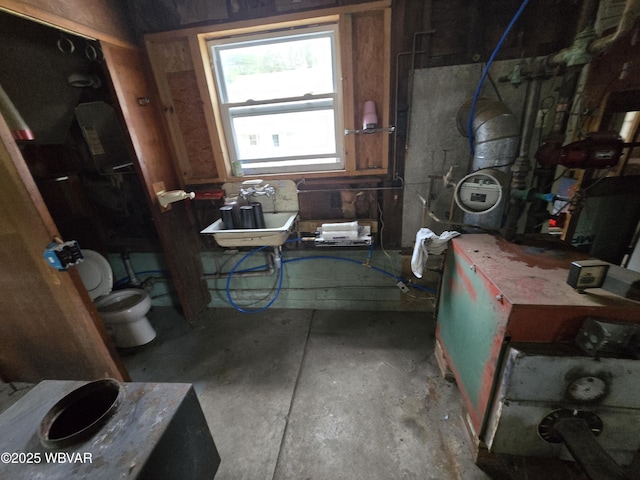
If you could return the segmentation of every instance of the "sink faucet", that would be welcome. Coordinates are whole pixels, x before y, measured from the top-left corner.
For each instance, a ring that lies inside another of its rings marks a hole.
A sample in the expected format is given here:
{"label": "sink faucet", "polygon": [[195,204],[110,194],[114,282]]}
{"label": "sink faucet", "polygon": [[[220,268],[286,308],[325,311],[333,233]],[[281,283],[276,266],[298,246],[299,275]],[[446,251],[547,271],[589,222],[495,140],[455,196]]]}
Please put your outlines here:
{"label": "sink faucet", "polygon": [[275,188],[267,184],[263,185],[255,184],[250,184],[240,188],[239,193],[240,197],[244,199],[251,197],[264,196],[271,197],[275,195]]}

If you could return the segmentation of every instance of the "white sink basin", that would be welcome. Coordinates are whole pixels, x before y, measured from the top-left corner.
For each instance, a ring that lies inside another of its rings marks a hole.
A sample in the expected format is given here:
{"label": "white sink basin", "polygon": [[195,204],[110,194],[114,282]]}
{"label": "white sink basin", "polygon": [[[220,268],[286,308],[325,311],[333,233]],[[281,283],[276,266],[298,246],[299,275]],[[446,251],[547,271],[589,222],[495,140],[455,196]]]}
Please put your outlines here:
{"label": "white sink basin", "polygon": [[218,220],[200,232],[202,234],[209,234],[213,235],[218,245],[225,247],[262,246],[280,246],[285,243],[298,212],[281,212],[277,213],[264,213],[265,224],[265,228],[259,229],[225,229],[222,220]]}

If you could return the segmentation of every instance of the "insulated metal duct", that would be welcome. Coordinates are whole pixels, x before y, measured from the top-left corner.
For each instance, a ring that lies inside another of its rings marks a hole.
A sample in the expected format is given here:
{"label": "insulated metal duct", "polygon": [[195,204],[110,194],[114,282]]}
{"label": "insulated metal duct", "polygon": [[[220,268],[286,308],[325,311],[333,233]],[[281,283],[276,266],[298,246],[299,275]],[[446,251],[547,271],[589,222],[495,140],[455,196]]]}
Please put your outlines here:
{"label": "insulated metal duct", "polygon": [[[460,133],[467,137],[473,134],[475,149],[470,168],[470,173],[485,169],[492,169],[504,173],[505,178],[509,178],[509,169],[515,158],[518,148],[519,136],[518,121],[510,110],[501,102],[483,98],[479,98],[476,103],[472,127],[473,131],[469,132],[467,127],[472,103],[471,99],[464,103],[459,110],[457,116],[457,126]],[[499,205],[486,213],[471,213],[465,212],[463,223],[483,228],[496,230],[500,228],[507,195],[502,195]],[[502,189],[506,188],[508,184],[503,184]]]}

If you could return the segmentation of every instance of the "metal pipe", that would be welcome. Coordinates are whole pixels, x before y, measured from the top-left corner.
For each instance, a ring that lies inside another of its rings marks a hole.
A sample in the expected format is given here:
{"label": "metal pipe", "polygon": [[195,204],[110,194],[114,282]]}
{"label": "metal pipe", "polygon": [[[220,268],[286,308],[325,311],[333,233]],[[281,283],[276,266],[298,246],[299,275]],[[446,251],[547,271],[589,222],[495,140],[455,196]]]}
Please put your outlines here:
{"label": "metal pipe", "polygon": [[[424,31],[416,32],[413,39],[412,53],[411,70],[409,79],[408,94],[407,125],[405,139],[405,151],[410,148],[411,122],[411,112],[415,70],[415,62],[416,54],[421,53],[416,50],[416,44],[419,37],[425,35],[431,35],[436,32],[432,28]],[[427,49],[424,53],[428,53]],[[428,1],[429,5],[432,2]]]}
{"label": "metal pipe", "polygon": [[520,139],[519,156],[528,158],[530,154],[531,141],[533,136],[540,101],[540,97],[542,85],[542,78],[539,72],[534,72],[533,78],[531,80],[531,88],[528,95],[522,127],[522,131]]}
{"label": "metal pipe", "polygon": [[576,33],[578,33],[588,29],[593,29],[595,25],[595,21],[597,16],[600,0],[585,0],[585,1],[581,10],[577,25]]}
{"label": "metal pipe", "polygon": [[366,187],[362,188],[352,187],[345,188],[325,189],[305,189],[301,190],[300,187],[305,183],[305,179],[300,180],[296,184],[296,193],[307,193],[330,192],[353,191],[372,191],[395,190],[404,190],[404,180],[399,176],[394,179],[400,181],[400,186],[378,187]]}
{"label": "metal pipe", "polygon": [[[235,277],[248,277],[265,276],[269,276],[273,275],[276,269],[274,260],[275,256],[275,252],[269,251],[267,254],[267,264],[266,268],[260,270],[252,271],[246,271],[234,272],[233,275]],[[200,278],[205,280],[227,278],[230,272],[217,272],[215,273],[207,273],[202,275]]]}
{"label": "metal pipe", "polygon": [[552,68],[561,65],[583,65],[590,62],[591,56],[588,51],[588,47],[596,37],[594,26],[596,20],[599,4],[599,0],[587,0],[583,5],[578,22],[577,27],[576,35],[571,46],[565,48],[554,54],[549,55],[545,60],[546,66]]}
{"label": "metal pipe", "polygon": [[580,418],[564,418],[557,421],[553,426],[554,432],[558,434],[573,457],[581,467],[589,478],[593,480],[630,480],[631,478],[609,455],[598,442],[586,421]]}
{"label": "metal pipe", "polygon": [[531,162],[529,158],[532,138],[540,99],[540,95],[542,84],[542,76],[535,71],[528,89],[522,128],[521,139],[517,158],[511,167],[511,181],[510,185],[511,197],[509,202],[505,224],[502,231],[506,239],[510,241],[514,240],[517,232],[517,224],[524,210],[526,202],[513,193],[527,188],[527,177],[531,169]]}
{"label": "metal pipe", "polygon": [[[415,66],[415,59],[417,54],[428,54],[428,48],[424,50],[416,50],[416,44],[419,36],[426,35],[431,35],[436,32],[431,27],[432,0],[425,0],[423,20],[424,31],[414,32],[412,47],[411,51],[405,52],[401,52],[396,55],[395,88],[395,102],[394,125],[397,130],[398,126],[398,112],[400,65],[400,58],[403,56],[411,55],[410,77],[407,89],[407,111],[405,133],[405,151],[409,149],[410,126],[410,120],[413,86],[413,78]],[[397,134],[393,141],[392,156],[392,170],[393,180],[399,179],[403,182],[402,177],[399,176],[397,170],[397,145],[399,136]]]}
{"label": "metal pipe", "polygon": [[[396,187],[374,187],[360,188],[356,188],[348,187],[350,188],[328,189],[318,189],[300,190],[296,193],[306,193],[329,192],[354,191],[372,191],[395,190],[403,190],[405,186],[400,186]],[[400,179],[400,177],[397,178]]]}
{"label": "metal pipe", "polygon": [[596,38],[594,27],[597,10],[593,4],[593,0],[590,0],[584,4],[580,19],[579,25],[582,29],[578,31],[575,40],[571,46],[547,57],[546,61],[548,66],[555,66],[564,64],[569,66],[586,64],[590,62],[592,56],[600,54],[606,50],[621,37],[630,31],[638,17],[640,17],[640,0],[626,0],[625,7],[621,19],[616,32],[605,37]]}
{"label": "metal pipe", "polygon": [[121,255],[127,275],[129,279],[128,283],[133,286],[139,286],[141,283],[135,274],[135,269],[133,268],[131,260],[128,251],[124,251]]}
{"label": "metal pipe", "polygon": [[[399,108],[398,104],[399,98],[399,81],[400,59],[402,56],[411,55],[413,52],[401,52],[397,54],[396,59],[395,86],[394,125],[397,130],[398,124],[398,114]],[[393,179],[397,179],[397,145],[399,138],[398,134],[393,138],[392,159],[392,169]],[[406,144],[406,127],[405,129],[405,146]],[[409,105],[412,99],[408,99],[408,103]],[[409,121],[408,117],[406,121],[408,126]],[[410,109],[407,106],[407,111]]]}
{"label": "metal pipe", "polygon": [[638,17],[640,17],[640,0],[627,0],[619,25],[615,33],[595,40],[588,46],[588,51],[593,55],[600,54],[606,50],[621,37],[630,31]]}

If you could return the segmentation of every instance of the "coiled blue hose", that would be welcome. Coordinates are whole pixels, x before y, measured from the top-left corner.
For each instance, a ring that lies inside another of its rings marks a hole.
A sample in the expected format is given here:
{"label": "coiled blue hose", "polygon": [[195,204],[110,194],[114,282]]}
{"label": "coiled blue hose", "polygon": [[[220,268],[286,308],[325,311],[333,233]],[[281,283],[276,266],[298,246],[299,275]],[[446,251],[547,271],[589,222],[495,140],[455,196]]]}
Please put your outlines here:
{"label": "coiled blue hose", "polygon": [[[227,299],[231,306],[242,313],[259,313],[264,311],[271,307],[278,297],[282,288],[283,278],[283,268],[281,264],[279,271],[278,285],[277,286],[276,291],[272,299],[263,307],[256,309],[246,309],[236,304],[231,297],[230,286],[232,278],[238,267],[248,258],[258,252],[268,247],[262,246],[250,251],[246,254],[233,266],[228,275],[225,288]],[[247,271],[251,271],[251,269],[246,270]]]}
{"label": "coiled blue hose", "polygon": [[[271,300],[265,306],[255,309],[248,309],[238,305],[232,300],[230,287],[233,276],[236,272],[245,272],[265,267],[256,267],[244,270],[238,271],[238,267],[247,259],[267,247],[263,246],[255,249],[244,255],[232,268],[227,277],[225,290],[227,299],[230,305],[235,309],[243,313],[260,313],[270,308],[277,299],[282,289],[283,279],[284,264],[300,261],[315,260],[328,260],[343,261],[356,264],[362,266],[368,267],[377,272],[393,278],[398,282],[403,281],[402,278],[382,269],[366,264],[354,259],[324,255],[317,255],[306,257],[300,257],[284,260],[280,252],[281,265],[279,269],[279,275],[278,282],[275,293]],[[409,284],[412,288],[435,294],[435,290],[415,284]],[[287,242],[299,241],[302,239],[292,239]]]}

